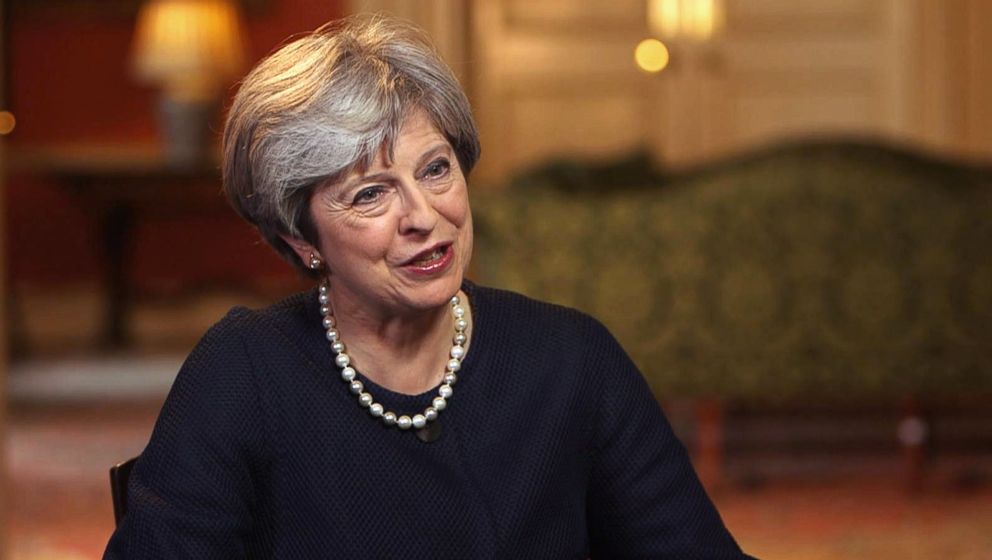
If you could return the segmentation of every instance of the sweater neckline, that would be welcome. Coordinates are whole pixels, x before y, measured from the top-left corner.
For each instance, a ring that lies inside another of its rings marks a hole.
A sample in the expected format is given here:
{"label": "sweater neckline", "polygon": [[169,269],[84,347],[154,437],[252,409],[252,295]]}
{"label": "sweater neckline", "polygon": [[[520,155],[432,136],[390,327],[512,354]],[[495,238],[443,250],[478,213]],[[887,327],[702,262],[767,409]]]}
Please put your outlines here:
{"label": "sweater neckline", "polygon": [[[483,337],[479,335],[485,328],[485,313],[480,311],[478,286],[465,278],[461,288],[468,298],[468,303],[471,307],[473,323],[471,344],[462,362],[458,381],[454,387],[457,396],[458,389],[470,387],[475,363],[480,359],[476,357],[484,351]],[[360,367],[353,364],[357,377],[375,397],[376,401],[381,403],[388,409],[396,410],[398,414],[414,413],[428,405],[436,396],[440,383],[418,394],[410,394],[393,391],[374,382],[362,373]],[[314,288],[307,293],[306,302],[308,322],[318,334],[322,349],[316,357],[320,368],[333,372],[337,378],[337,368],[334,364],[334,354],[324,337],[324,332],[320,324],[319,304],[317,302],[318,289]],[[345,385],[341,383],[341,388],[346,391]]]}

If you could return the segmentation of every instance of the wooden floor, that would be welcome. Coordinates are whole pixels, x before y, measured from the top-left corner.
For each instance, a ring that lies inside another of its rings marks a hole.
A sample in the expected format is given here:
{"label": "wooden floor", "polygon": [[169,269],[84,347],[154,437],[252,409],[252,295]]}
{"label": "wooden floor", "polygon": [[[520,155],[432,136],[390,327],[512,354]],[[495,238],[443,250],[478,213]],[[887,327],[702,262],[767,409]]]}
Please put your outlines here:
{"label": "wooden floor", "polygon": [[[835,558],[898,559],[992,559],[992,485],[978,481],[970,485],[949,482],[947,477],[935,476],[918,495],[904,493],[899,476],[879,477],[878,473],[802,482],[767,481],[757,488],[727,487],[713,493],[728,526],[748,552],[761,558],[798,560]],[[74,401],[14,403],[10,411],[7,438],[7,555],[10,560],[98,559],[114,526],[106,474],[111,462],[138,454],[146,441],[161,401],[161,395],[141,398],[140,391],[109,405]]]}
{"label": "wooden floor", "polygon": [[108,479],[108,467],[118,458],[123,459],[136,455],[143,449],[160,406],[158,402],[135,403],[109,406],[73,405],[37,407],[13,407],[8,416],[7,451],[7,502],[10,507],[6,513],[8,553],[3,557],[12,560],[98,559],[114,526]]}

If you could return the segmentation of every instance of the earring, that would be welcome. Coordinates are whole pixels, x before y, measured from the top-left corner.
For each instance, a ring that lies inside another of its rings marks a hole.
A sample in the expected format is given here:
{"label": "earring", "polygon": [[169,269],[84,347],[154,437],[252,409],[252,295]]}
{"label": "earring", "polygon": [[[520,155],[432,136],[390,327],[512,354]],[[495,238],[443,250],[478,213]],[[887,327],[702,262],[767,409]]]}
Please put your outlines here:
{"label": "earring", "polygon": [[323,267],[323,262],[318,256],[311,252],[309,256],[309,268],[312,270],[321,270]]}

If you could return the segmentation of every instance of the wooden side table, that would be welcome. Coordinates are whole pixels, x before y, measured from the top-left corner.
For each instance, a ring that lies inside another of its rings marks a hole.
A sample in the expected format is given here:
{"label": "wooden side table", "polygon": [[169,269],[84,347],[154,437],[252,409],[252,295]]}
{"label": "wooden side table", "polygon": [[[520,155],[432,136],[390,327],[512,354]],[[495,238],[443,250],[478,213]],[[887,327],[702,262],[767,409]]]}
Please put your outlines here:
{"label": "wooden side table", "polygon": [[131,299],[130,264],[135,226],[141,221],[153,215],[188,215],[206,212],[216,212],[226,204],[221,187],[221,175],[218,158],[190,167],[175,167],[168,165],[155,146],[88,146],[82,147],[63,147],[19,151],[12,159],[14,173],[27,173],[52,179],[97,219],[106,264],[102,273],[106,296],[104,323],[101,341],[108,348],[125,347],[129,341],[128,317]]}

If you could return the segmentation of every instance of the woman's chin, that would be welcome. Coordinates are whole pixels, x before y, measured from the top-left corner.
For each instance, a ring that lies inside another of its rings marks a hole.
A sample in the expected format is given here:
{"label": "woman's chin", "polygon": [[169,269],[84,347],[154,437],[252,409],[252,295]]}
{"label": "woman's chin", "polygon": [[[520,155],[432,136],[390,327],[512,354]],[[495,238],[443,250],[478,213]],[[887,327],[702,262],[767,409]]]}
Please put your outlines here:
{"label": "woman's chin", "polygon": [[411,311],[430,311],[446,305],[450,302],[451,298],[460,291],[463,275],[453,270],[449,274],[412,288],[405,294],[406,306]]}
{"label": "woman's chin", "polygon": [[453,296],[457,294],[461,288],[462,274],[457,274],[435,282],[430,286],[425,286],[423,290],[419,290],[412,302],[414,308],[424,310],[430,310],[448,304]]}
{"label": "woman's chin", "polygon": [[452,297],[460,291],[464,276],[465,267],[459,259],[453,259],[454,262],[449,262],[445,268],[432,275],[426,275],[418,271],[403,271],[405,299],[411,308],[426,310],[435,308],[448,303]]}

